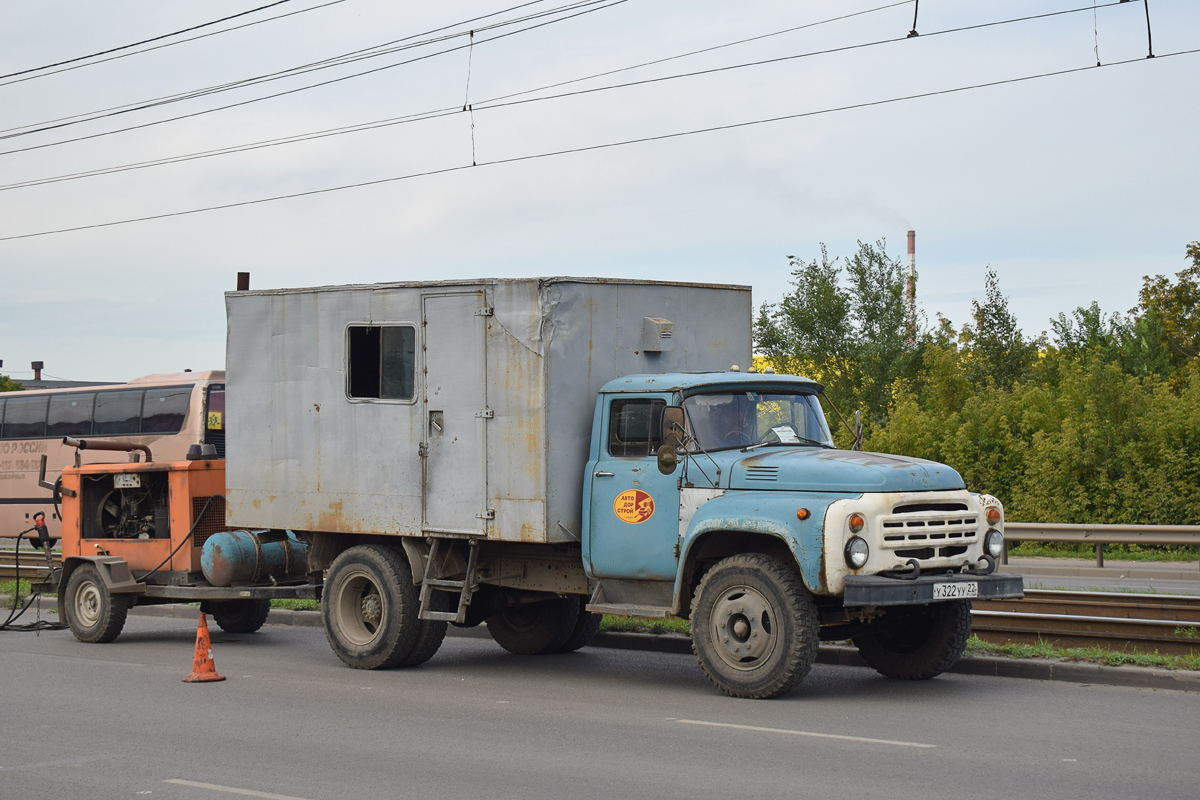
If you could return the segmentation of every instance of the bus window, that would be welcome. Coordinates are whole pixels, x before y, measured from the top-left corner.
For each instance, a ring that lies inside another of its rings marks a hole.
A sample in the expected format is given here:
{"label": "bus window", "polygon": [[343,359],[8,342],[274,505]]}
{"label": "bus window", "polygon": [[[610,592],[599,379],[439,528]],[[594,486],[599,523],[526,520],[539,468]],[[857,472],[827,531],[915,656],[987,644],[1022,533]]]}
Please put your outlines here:
{"label": "bus window", "polygon": [[139,432],[142,395],[141,389],[133,391],[99,392],[95,406],[93,435],[137,434]]}
{"label": "bus window", "polygon": [[61,395],[52,395],[50,399],[46,435],[54,437],[67,436],[83,436],[90,435],[92,430],[92,411],[95,393],[72,393]]}
{"label": "bus window", "polygon": [[219,458],[225,458],[225,428],[226,424],[225,409],[225,392],[224,385],[218,384],[208,386],[206,404],[206,416],[204,436],[204,442],[215,445]]}
{"label": "bus window", "polygon": [[146,389],[142,415],[141,432],[145,434],[156,433],[177,433],[182,429],[187,409],[190,402],[192,386]]}
{"label": "bus window", "polygon": [[47,396],[26,397],[10,397],[6,404],[3,438],[14,439],[43,437],[45,435],[47,404]]}

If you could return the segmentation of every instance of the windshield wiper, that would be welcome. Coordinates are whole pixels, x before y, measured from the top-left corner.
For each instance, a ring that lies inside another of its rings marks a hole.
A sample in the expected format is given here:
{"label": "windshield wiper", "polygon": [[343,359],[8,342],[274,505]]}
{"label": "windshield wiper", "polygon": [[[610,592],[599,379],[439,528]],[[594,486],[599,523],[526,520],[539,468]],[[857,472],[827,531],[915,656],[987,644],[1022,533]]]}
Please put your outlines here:
{"label": "windshield wiper", "polygon": [[747,452],[761,447],[791,444],[802,444],[821,447],[827,449],[837,449],[834,447],[824,442],[803,437],[797,437],[797,442],[786,442],[779,440],[768,442],[762,442],[750,445],[742,449],[742,452]]}

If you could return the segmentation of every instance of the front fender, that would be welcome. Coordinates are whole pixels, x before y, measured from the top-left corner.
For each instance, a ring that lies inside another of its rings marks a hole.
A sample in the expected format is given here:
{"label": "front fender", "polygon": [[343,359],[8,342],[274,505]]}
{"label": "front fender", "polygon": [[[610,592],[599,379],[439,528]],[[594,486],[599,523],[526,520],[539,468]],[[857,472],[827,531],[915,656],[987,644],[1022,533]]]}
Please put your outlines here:
{"label": "front fender", "polygon": [[[681,541],[681,554],[675,587],[676,605],[681,595],[684,569],[696,544],[706,534],[718,531],[741,532],[774,536],[784,541],[795,559],[806,587],[815,594],[828,594],[825,572],[823,524],[827,507],[836,500],[859,497],[859,494],[804,492],[728,491],[700,506],[690,521]],[[806,508],[809,513],[804,520],[799,519],[798,512]]]}

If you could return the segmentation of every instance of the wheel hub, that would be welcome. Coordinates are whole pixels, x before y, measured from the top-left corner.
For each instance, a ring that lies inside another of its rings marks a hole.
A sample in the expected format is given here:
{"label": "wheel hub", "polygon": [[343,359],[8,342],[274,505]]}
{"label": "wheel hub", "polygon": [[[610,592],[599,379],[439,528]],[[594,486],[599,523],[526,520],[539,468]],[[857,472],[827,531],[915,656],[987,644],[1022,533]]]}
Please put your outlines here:
{"label": "wheel hub", "polygon": [[777,626],[774,611],[765,597],[753,587],[743,585],[734,587],[726,591],[714,606],[712,618],[712,631],[717,653],[721,659],[734,668],[742,670],[752,670],[758,668],[773,653],[777,643]]}
{"label": "wheel hub", "polygon": [[363,622],[373,628],[378,626],[382,618],[382,604],[378,594],[372,593],[366,595],[362,598],[360,611]]}

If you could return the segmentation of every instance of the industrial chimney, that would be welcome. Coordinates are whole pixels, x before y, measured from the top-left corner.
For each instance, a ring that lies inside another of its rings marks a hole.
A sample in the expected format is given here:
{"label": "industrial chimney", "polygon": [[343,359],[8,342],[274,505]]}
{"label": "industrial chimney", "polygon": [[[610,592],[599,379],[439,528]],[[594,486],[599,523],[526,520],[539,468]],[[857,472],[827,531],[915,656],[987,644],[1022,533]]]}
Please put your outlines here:
{"label": "industrial chimney", "polygon": [[908,256],[905,301],[905,314],[906,336],[907,342],[911,345],[915,344],[917,323],[915,302],[917,274],[915,266],[915,230],[909,230],[907,234],[908,244]]}

